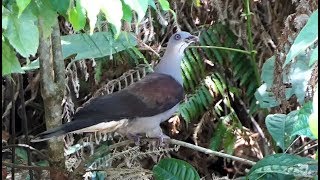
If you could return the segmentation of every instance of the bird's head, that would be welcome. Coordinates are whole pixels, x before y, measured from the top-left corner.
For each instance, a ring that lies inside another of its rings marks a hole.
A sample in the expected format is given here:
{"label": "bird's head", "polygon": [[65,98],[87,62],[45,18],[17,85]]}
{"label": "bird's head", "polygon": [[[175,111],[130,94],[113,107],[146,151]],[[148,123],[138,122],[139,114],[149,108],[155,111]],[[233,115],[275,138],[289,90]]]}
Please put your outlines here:
{"label": "bird's head", "polygon": [[190,34],[189,32],[181,31],[176,33],[171,36],[168,42],[167,50],[171,50],[178,51],[179,54],[183,54],[184,51],[187,46],[192,43],[198,41],[198,37]]}

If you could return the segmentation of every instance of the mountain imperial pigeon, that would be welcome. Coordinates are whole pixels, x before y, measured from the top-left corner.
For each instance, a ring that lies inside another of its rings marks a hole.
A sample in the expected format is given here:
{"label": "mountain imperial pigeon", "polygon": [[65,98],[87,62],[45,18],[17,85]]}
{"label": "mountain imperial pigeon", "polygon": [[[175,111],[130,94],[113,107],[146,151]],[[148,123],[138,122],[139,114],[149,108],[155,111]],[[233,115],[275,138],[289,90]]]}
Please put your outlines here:
{"label": "mountain imperial pigeon", "polygon": [[89,103],[77,111],[74,115],[71,122],[65,123],[58,127],[48,130],[37,135],[35,139],[30,141],[35,142],[42,141],[70,133],[96,132],[98,131],[105,132],[116,132],[129,137],[134,137],[142,135],[151,138],[161,138],[161,141],[165,136],[160,127],[160,123],[169,119],[178,109],[179,103],[184,98],[182,72],[180,65],[184,55],[184,50],[189,44],[199,39],[187,32],[180,31],[172,35],[169,40],[165,53],[154,69],[154,72],[148,74],[139,81],[117,92],[111,94],[103,95],[91,100]]}

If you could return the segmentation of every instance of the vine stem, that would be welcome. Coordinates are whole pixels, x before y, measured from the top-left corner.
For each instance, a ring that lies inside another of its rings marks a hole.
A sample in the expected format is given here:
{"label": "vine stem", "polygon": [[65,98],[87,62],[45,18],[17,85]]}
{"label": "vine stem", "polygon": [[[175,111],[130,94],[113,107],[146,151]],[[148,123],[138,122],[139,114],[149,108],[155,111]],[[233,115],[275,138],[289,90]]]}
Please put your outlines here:
{"label": "vine stem", "polygon": [[244,0],[245,11],[245,15],[247,19],[246,20],[247,28],[247,32],[248,42],[249,50],[251,53],[250,55],[252,66],[253,64],[254,72],[257,82],[257,84],[260,85],[260,76],[258,70],[258,68],[255,57],[256,53],[253,53],[254,49],[253,48],[253,41],[251,27],[252,29],[251,20],[252,12],[250,10],[250,0]]}
{"label": "vine stem", "polygon": [[190,46],[187,48],[201,48],[214,49],[218,49],[230,51],[240,52],[241,53],[250,55],[252,54],[256,54],[257,52],[255,50],[251,51],[246,51],[244,50],[231,48],[219,46]]}

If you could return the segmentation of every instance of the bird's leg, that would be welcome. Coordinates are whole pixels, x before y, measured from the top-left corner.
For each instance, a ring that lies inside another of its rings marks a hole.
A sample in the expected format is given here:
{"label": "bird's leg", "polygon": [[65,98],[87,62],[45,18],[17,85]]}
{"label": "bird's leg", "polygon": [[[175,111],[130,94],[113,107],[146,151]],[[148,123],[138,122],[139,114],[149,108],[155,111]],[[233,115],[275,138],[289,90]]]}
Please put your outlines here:
{"label": "bird's leg", "polygon": [[147,137],[152,138],[157,138],[159,142],[159,145],[162,146],[164,141],[164,139],[170,139],[170,137],[164,134],[163,133],[161,128],[159,127],[161,126],[159,126],[155,128],[150,131],[149,131],[146,133]]}
{"label": "bird's leg", "polygon": [[127,137],[134,140],[135,144],[136,145],[140,145],[140,138],[139,134],[133,134],[129,133],[128,132]]}

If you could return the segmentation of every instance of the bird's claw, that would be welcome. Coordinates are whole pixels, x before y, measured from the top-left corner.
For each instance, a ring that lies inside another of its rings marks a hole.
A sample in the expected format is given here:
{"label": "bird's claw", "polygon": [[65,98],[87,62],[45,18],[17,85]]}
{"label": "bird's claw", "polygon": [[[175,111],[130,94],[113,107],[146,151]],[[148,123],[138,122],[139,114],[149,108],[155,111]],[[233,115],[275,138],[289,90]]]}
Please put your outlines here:
{"label": "bird's claw", "polygon": [[128,138],[133,139],[136,146],[137,144],[137,146],[140,145],[140,136],[137,134],[128,134]]}

